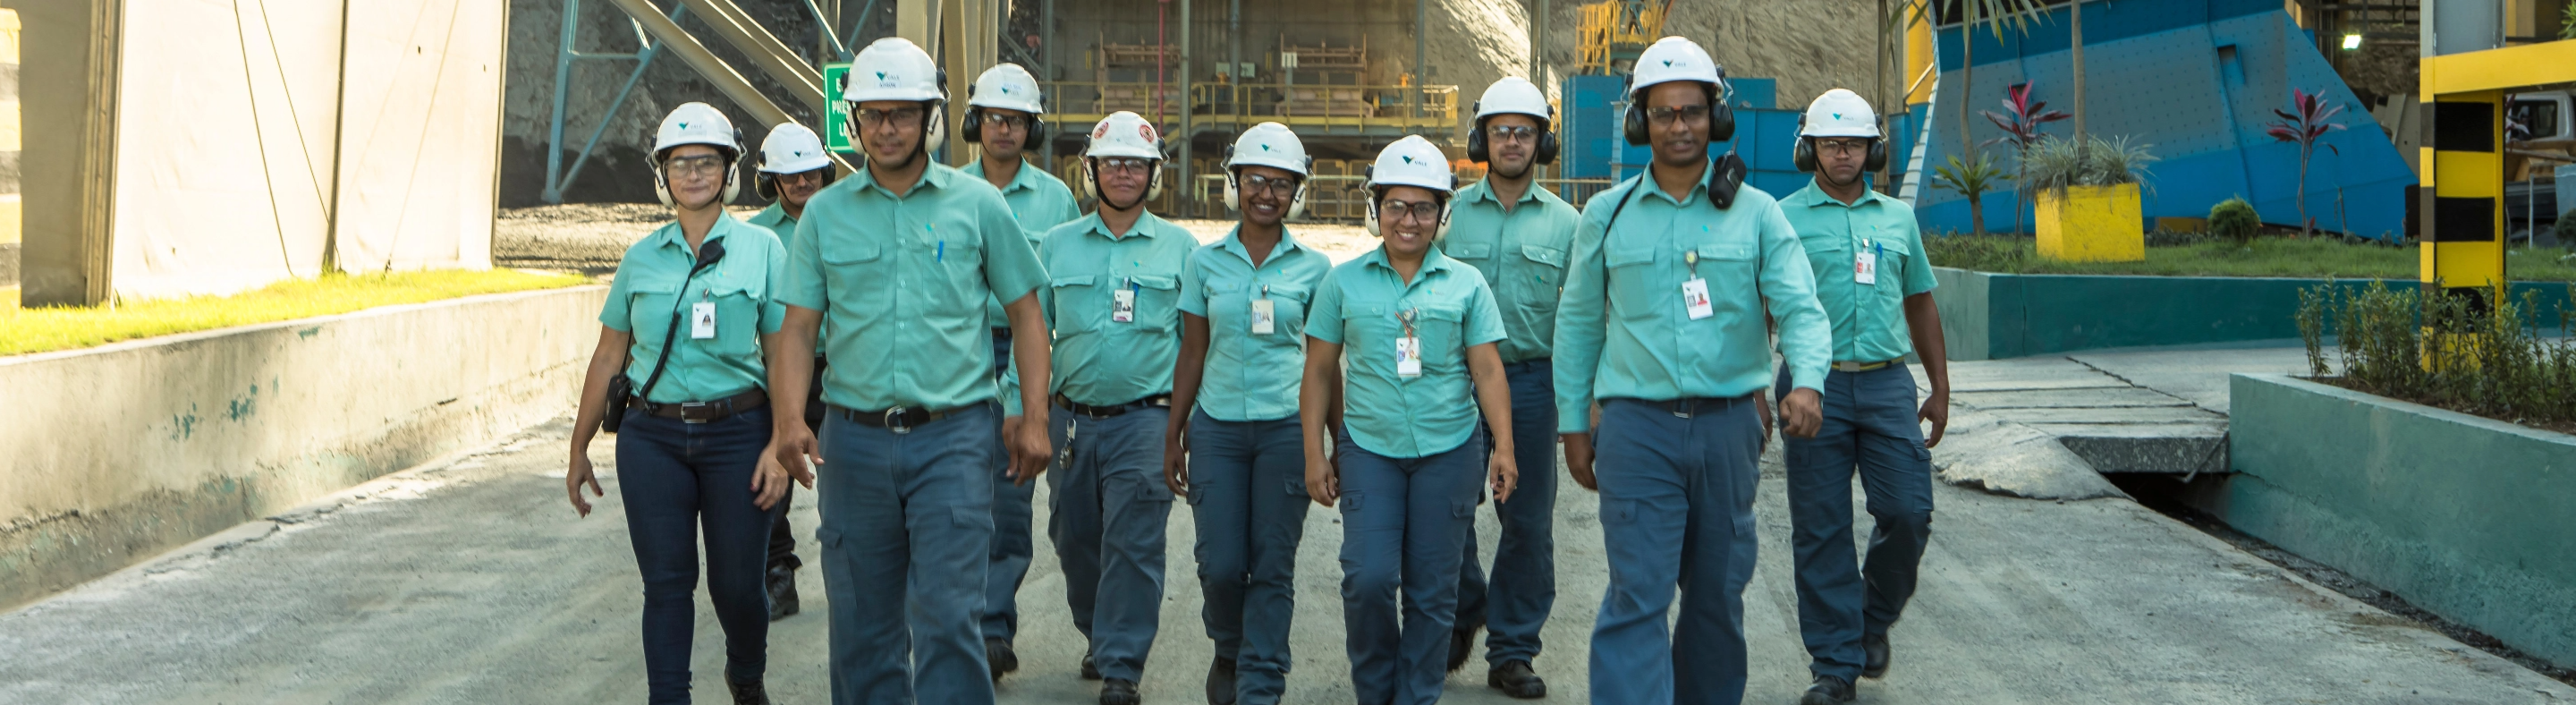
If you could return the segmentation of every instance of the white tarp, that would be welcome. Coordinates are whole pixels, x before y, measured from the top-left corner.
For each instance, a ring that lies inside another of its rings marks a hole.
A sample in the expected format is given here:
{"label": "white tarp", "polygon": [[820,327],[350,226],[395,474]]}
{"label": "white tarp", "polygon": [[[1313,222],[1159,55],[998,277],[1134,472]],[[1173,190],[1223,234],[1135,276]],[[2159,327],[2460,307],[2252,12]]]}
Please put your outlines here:
{"label": "white tarp", "polygon": [[338,211],[337,264],[346,271],[488,267],[506,9],[503,0],[165,0],[131,3],[124,14],[118,130],[113,280],[117,298],[233,293],[289,277],[314,277],[322,268]]}

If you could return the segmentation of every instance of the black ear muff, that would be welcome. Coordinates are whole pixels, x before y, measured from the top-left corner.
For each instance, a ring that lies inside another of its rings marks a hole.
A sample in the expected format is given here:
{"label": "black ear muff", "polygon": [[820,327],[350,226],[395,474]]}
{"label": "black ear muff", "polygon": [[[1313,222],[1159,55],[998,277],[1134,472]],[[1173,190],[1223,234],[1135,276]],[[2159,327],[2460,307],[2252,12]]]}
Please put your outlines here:
{"label": "black ear muff", "polygon": [[968,143],[980,145],[982,136],[980,127],[984,119],[981,107],[971,105],[965,112],[962,126],[960,132],[961,137]]}
{"label": "black ear muff", "polygon": [[1649,144],[1651,140],[1644,113],[1644,109],[1633,95],[1633,75],[1623,82],[1622,95],[1628,96],[1628,104],[1622,115],[1622,131],[1624,139],[1629,145],[1640,146]]}
{"label": "black ear muff", "polygon": [[1797,119],[1798,135],[1793,151],[1793,164],[1802,173],[1816,173],[1819,167],[1812,139],[1804,135],[1804,128],[1806,124],[1806,117],[1802,112]]}
{"label": "black ear muff", "polygon": [[[1475,119],[1468,139],[1466,155],[1471,162],[1490,163],[1490,151],[1484,130],[1486,119],[1482,117]],[[1471,112],[1481,113],[1481,100],[1471,105]]]}
{"label": "black ear muff", "polygon": [[1537,148],[1533,154],[1535,164],[1553,164],[1559,153],[1559,143],[1556,135],[1552,130],[1554,123],[1554,110],[1551,106],[1549,123],[1537,135]]}
{"label": "black ear muff", "polygon": [[756,194],[765,201],[774,201],[779,198],[780,192],[775,175],[764,172],[756,172],[754,182]]}
{"label": "black ear muff", "polygon": [[1882,171],[1886,166],[1888,158],[1886,140],[1882,138],[1873,138],[1870,142],[1864,164],[1864,172],[1875,172]]}

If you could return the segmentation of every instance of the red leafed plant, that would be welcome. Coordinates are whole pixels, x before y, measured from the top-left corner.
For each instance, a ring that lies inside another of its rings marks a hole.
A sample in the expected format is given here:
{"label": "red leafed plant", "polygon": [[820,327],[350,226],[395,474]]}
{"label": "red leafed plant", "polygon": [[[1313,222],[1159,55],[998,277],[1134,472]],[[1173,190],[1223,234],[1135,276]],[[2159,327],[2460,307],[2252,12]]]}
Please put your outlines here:
{"label": "red leafed plant", "polygon": [[[2030,149],[2044,137],[2039,128],[2046,123],[2068,119],[2072,116],[2065,111],[2047,110],[2045,101],[2035,100],[2032,84],[2026,82],[2008,86],[2007,95],[2002,102],[2007,112],[1980,111],[1980,113],[2004,132],[2003,136],[1982,143],[1983,145],[2006,144],[2014,147],[2016,159],[2016,183],[2020,181],[2021,163],[2027,159]],[[2020,202],[2029,195],[2026,188],[2017,188],[2017,198],[2015,210],[2015,231],[2020,231]]]}
{"label": "red leafed plant", "polygon": [[2324,99],[2320,93],[2312,93],[2293,88],[2292,110],[2274,109],[2274,113],[2281,119],[2267,124],[2267,133],[2278,141],[2296,143],[2299,147],[2300,166],[2298,188],[2295,196],[2299,203],[2303,237],[2312,234],[2314,225],[2305,208],[2305,184],[2310,158],[2320,138],[2329,132],[2347,129],[2345,125],[2331,120],[2345,108]]}

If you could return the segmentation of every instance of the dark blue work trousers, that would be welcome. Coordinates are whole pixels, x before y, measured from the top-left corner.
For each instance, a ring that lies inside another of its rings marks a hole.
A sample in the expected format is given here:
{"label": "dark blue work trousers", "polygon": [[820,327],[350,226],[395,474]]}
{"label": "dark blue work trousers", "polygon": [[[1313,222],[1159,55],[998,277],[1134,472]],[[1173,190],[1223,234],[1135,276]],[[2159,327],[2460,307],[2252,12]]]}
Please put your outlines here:
{"label": "dark blue work trousers", "polygon": [[[1723,400],[1706,400],[1685,411],[1631,399],[1604,399],[1596,443],[1596,476],[1611,580],[1596,618],[1589,673],[1593,703],[1605,705],[1735,705],[1742,701],[1747,666],[1741,596],[1755,566],[1757,548],[1753,510],[1762,432],[1755,409],[1758,394]],[[1680,593],[1679,617],[1667,626],[1677,587]]]}
{"label": "dark blue work trousers", "polygon": [[1202,618],[1218,657],[1236,659],[1237,704],[1270,705],[1280,702],[1292,661],[1289,640],[1295,609],[1295,566],[1310,500],[1304,481],[1301,420],[1297,416],[1265,421],[1224,422],[1197,411],[1188,425],[1189,471],[1188,500],[1197,529],[1195,551],[1203,597]]}
{"label": "dark blue work trousers", "polygon": [[[1786,438],[1784,450],[1801,633],[1816,674],[1856,680],[1864,666],[1863,635],[1883,635],[1899,618],[1916,587],[1918,563],[1928,543],[1932,510],[1930,461],[1917,420],[1917,387],[1904,364],[1866,372],[1830,372],[1822,394],[1823,426],[1813,439]],[[1850,485],[1857,471],[1874,524],[1865,561],[1856,555]],[[1787,370],[1783,368],[1777,390],[1788,390]]]}
{"label": "dark blue work trousers", "polygon": [[1474,525],[1470,523],[1461,578],[1457,626],[1465,629],[1482,624],[1488,631],[1486,660],[1495,667],[1509,661],[1533,661],[1541,651],[1541,631],[1550,616],[1556,593],[1553,529],[1553,512],[1558,483],[1555,403],[1551,362],[1543,359],[1507,364],[1504,369],[1509,389],[1518,481],[1510,500],[1495,505],[1501,533],[1490,579],[1479,563]]}
{"label": "dark blue work trousers", "polygon": [[1344,537],[1341,553],[1343,608],[1354,692],[1360,705],[1429,705],[1441,697],[1458,599],[1458,578],[1475,509],[1485,477],[1486,439],[1481,428],[1458,448],[1417,458],[1390,458],[1362,449],[1344,433],[1337,452]]}
{"label": "dark blue work trousers", "polygon": [[757,507],[751,485],[761,453],[772,437],[771,412],[763,407],[703,424],[646,414],[640,404],[628,407],[616,440],[617,478],[638,569],[645,586],[641,628],[651,704],[690,703],[695,588],[699,579],[699,541],[703,531],[707,584],[711,603],[726,637],[727,675],[738,681],[760,681],[765,670],[769,602],[764,580],[771,525],[786,508],[784,500],[765,511]]}
{"label": "dark blue work trousers", "polygon": [[816,491],[820,520],[817,530],[830,615],[828,668],[834,705],[933,703],[941,705],[990,705],[994,696],[979,627],[984,607],[987,558],[992,531],[992,475],[1000,415],[1000,405],[986,402],[920,426],[899,429],[864,425],[835,412],[825,419]]}

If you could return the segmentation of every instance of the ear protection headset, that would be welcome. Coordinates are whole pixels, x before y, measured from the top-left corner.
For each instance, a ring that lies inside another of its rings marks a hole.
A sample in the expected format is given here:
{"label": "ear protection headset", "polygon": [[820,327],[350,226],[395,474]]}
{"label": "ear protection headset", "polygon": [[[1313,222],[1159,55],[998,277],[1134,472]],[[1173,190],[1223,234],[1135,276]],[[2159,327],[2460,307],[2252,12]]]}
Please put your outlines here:
{"label": "ear protection headset", "polygon": [[[1241,203],[1239,181],[1241,177],[1239,168],[1227,167],[1223,193],[1223,203],[1229,211],[1241,211]],[[1301,216],[1306,202],[1307,190],[1306,183],[1309,177],[1301,175],[1298,180],[1297,186],[1292,196],[1292,201],[1282,220],[1292,220]],[[1230,144],[1225,147],[1224,156],[1227,163],[1231,163],[1235,147]],[[1309,174],[1312,170],[1313,158],[1309,156],[1306,160]]]}
{"label": "ear protection headset", "polygon": [[[942,99],[937,101],[922,101],[925,114],[923,140],[917,151],[924,153],[938,148],[943,144],[945,136],[944,113],[948,91],[947,75],[943,67],[935,71],[935,82]],[[859,101],[845,101],[847,115],[842,127],[849,144],[864,157],[865,149],[860,138]],[[841,76],[841,93],[846,95],[850,71]],[[972,121],[964,130],[973,130]],[[1036,142],[1034,131],[1030,142]]]}
{"label": "ear protection headset", "polygon": [[[1373,237],[1383,237],[1380,222],[1379,209],[1385,190],[1373,185],[1369,189],[1369,199],[1365,208],[1364,230]],[[1442,207],[1434,237],[1435,241],[1444,239],[1449,232],[1455,193],[1441,196]],[[1373,164],[1364,171],[1373,182]]]}
{"label": "ear protection headset", "polygon": [[[1099,199],[1106,203],[1098,182],[1098,176],[1096,168],[1096,157],[1082,157],[1084,176],[1082,180],[1083,196],[1089,199]],[[1164,165],[1163,160],[1158,159],[1153,162],[1147,192],[1137,203],[1158,199],[1163,191],[1163,177]],[[1302,203],[1302,187],[1299,203]]]}
{"label": "ear protection headset", "polygon": [[[1707,89],[1711,112],[1710,142],[1731,142],[1736,126],[1731,106],[1728,101],[1732,94],[1731,85],[1727,82],[1725,69],[1721,66],[1716,69],[1719,80],[1717,85]],[[1630,95],[1629,104],[1623,112],[1623,135],[1629,145],[1650,145],[1651,137],[1642,99],[1633,95],[1634,75],[1628,78],[1623,86],[1622,95]]]}
{"label": "ear protection headset", "polygon": [[[966,142],[981,145],[982,137],[980,126],[984,120],[983,108],[972,104],[971,100],[975,92],[975,86],[970,83],[968,87],[969,106],[965,112],[960,134]],[[1027,145],[1041,143],[1046,137],[1047,122],[1033,113],[1029,118],[1026,137],[1023,144],[1024,150]],[[942,75],[944,82],[944,69]]]}
{"label": "ear protection headset", "polygon": [[[741,159],[743,138],[741,130],[737,128],[732,131],[732,145],[711,145],[723,153],[726,161],[722,193],[716,205],[731,203],[738,195],[740,185],[738,176]],[[665,207],[676,206],[665,176],[663,161],[681,144],[654,154],[653,166],[654,192]]]}
{"label": "ear protection headset", "polygon": [[[1549,112],[1536,136],[1536,147],[1533,153],[1533,164],[1541,165],[1554,163],[1559,153],[1560,144],[1553,130],[1555,107],[1550,105]],[[1472,162],[1491,162],[1485,124],[1491,116],[1478,119],[1468,138],[1467,155]],[[1481,112],[1481,101],[1477,101],[1470,109],[1474,112]]]}
{"label": "ear protection headset", "polygon": [[[1820,169],[1813,138],[1804,136],[1803,131],[1806,121],[1805,115],[1801,113],[1798,118],[1799,135],[1793,150],[1793,161],[1800,172],[1815,173]],[[1887,159],[1885,140],[1881,138],[1870,138],[1863,167],[1863,173],[1880,171],[1885,167]]]}

